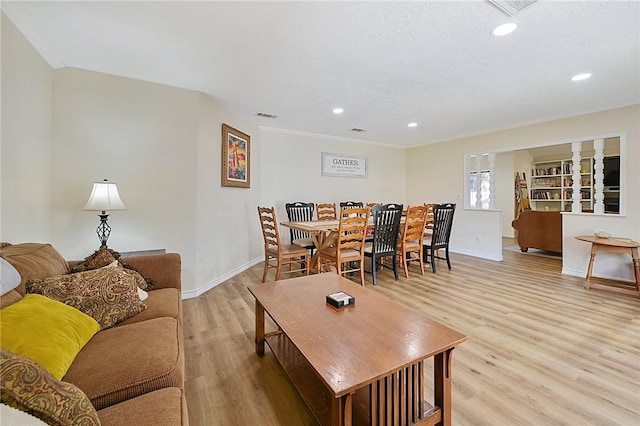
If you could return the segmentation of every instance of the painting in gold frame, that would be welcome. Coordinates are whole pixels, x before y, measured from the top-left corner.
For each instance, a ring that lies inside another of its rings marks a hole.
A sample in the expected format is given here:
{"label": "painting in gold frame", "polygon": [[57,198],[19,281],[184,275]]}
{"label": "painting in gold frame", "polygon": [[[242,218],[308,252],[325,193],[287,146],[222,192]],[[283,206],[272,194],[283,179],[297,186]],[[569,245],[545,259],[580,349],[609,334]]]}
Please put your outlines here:
{"label": "painting in gold frame", "polygon": [[241,187],[246,188],[250,188],[250,136],[226,124],[222,124],[222,186]]}

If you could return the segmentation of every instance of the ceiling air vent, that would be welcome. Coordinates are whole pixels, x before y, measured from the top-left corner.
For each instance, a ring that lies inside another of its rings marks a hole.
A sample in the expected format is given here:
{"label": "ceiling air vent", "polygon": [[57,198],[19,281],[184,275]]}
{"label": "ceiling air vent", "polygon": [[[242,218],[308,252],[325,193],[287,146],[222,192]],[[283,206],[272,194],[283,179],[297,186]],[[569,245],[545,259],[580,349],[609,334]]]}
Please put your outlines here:
{"label": "ceiling air vent", "polygon": [[255,116],[261,117],[273,119],[277,118],[277,115],[270,114],[266,113],[259,112],[255,114],[257,115]]}
{"label": "ceiling air vent", "polygon": [[537,2],[539,0],[487,0],[491,3],[500,9],[504,12],[511,16],[515,15]]}
{"label": "ceiling air vent", "polygon": [[356,133],[362,132],[366,132],[366,130],[365,129],[357,128],[352,128],[351,131],[354,132],[358,132]]}

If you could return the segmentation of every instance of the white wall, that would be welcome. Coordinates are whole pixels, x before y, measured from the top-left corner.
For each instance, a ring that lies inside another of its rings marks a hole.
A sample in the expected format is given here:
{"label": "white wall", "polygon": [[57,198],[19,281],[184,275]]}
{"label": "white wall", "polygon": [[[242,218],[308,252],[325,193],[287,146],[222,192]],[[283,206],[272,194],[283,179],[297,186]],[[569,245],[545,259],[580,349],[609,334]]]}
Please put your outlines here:
{"label": "white wall", "polygon": [[[627,151],[626,156],[629,166],[621,177],[626,183],[626,213],[623,217],[601,216],[590,215],[587,219],[577,219],[575,215],[563,215],[563,239],[566,243],[573,240],[577,234],[592,233],[594,229],[585,229],[583,220],[598,222],[598,228],[610,229],[627,238],[640,238],[640,192],[638,185],[640,178],[640,126],[640,105],[627,107],[486,134],[408,149],[407,154],[408,183],[407,194],[409,201],[421,198],[427,189],[439,199],[447,201],[457,199],[462,206],[462,201],[456,197],[464,191],[464,157],[466,153],[485,152],[503,152],[550,144],[591,139],[595,136],[619,132],[627,132]],[[487,224],[478,220],[478,212],[460,209],[456,214],[451,240],[452,251],[468,252],[475,247],[474,254],[484,257],[494,258],[491,247],[475,243],[475,239]],[[586,274],[586,266],[582,271],[574,265],[586,265],[584,250],[577,250],[573,242],[564,245],[563,262],[570,269],[580,275]],[[500,184],[512,186],[513,182],[509,180]],[[574,225],[574,221],[581,223]]]}
{"label": "white wall", "polygon": [[[263,244],[257,214],[257,207],[260,203],[261,189],[263,187],[261,161],[263,146],[259,129],[247,120],[226,108],[219,102],[211,97],[200,94],[197,165],[198,174],[196,203],[197,217],[197,230],[195,238],[195,252],[197,267],[195,281],[196,290],[188,295],[197,295],[218,284],[263,259]],[[250,151],[251,165],[250,188],[221,187],[221,135],[223,122],[250,136]]]}
{"label": "white wall", "polygon": [[51,181],[52,95],[53,70],[26,40],[9,19],[2,12],[1,19],[1,78],[2,94],[1,99],[2,121],[0,143],[0,241],[50,241],[50,193]]}
{"label": "white wall", "polygon": [[114,250],[125,251],[165,248],[168,252],[180,252],[183,257],[183,277],[186,287],[194,284],[195,270],[196,203],[197,171],[196,167],[199,94],[195,92],[73,68],[65,68],[54,71],[54,110],[52,164],[52,223],[51,242],[66,258],[75,259],[85,257],[99,246],[95,230],[98,223],[97,212],[82,211],[94,182],[106,178],[118,184],[119,193],[128,211],[111,212],[109,220],[112,231],[108,244]]}
{"label": "white wall", "polygon": [[[343,138],[335,138],[299,132],[289,132],[272,129],[262,129],[262,138],[263,148],[261,156],[262,170],[262,201],[264,205],[276,207],[278,220],[283,222],[287,218],[284,203],[295,201],[302,201],[318,203],[333,202],[337,207],[339,202],[349,200],[367,202],[401,203],[406,204],[406,168],[404,150],[396,147],[370,144]],[[364,178],[323,176],[321,172],[321,158],[322,152],[345,154],[368,157],[368,176]],[[418,201],[422,203],[429,200],[425,198]]]}
{"label": "white wall", "polygon": [[[495,208],[503,212],[502,219],[501,236],[513,238],[514,234],[511,223],[515,206],[515,152],[508,152],[496,155],[494,171],[495,173],[495,182],[500,182],[495,192],[495,200],[494,202]],[[511,186],[503,184],[510,181],[513,182]]]}

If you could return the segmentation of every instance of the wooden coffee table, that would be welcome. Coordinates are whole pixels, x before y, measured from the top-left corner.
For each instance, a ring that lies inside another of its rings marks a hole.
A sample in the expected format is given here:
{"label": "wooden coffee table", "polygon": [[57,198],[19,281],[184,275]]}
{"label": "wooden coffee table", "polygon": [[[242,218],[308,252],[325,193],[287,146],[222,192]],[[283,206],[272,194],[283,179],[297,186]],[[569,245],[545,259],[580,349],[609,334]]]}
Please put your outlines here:
{"label": "wooden coffee table", "polygon": [[[256,353],[264,355],[266,342],[320,424],[329,425],[370,424],[375,425],[451,424],[451,391],[452,349],[466,340],[466,336],[372,290],[363,287],[334,273],[326,273],[270,283],[253,285],[248,288],[255,298]],[[433,404],[426,401],[424,395],[424,359],[434,358],[434,391]],[[325,302],[325,295],[343,290],[356,298],[355,305],[337,309]],[[278,326],[278,331],[265,334],[265,311]]]}

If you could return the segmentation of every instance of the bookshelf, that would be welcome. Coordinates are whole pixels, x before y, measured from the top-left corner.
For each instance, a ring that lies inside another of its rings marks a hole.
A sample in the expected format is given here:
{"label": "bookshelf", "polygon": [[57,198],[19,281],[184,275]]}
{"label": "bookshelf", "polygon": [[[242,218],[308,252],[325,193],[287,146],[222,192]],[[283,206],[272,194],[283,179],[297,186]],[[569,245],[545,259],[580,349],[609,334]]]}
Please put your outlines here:
{"label": "bookshelf", "polygon": [[[570,158],[569,159],[555,160],[535,162],[531,164],[531,173],[530,198],[532,209],[537,210],[564,211],[571,211],[573,188],[572,162]],[[593,159],[589,157],[581,160],[581,200],[583,210],[593,210]]]}

